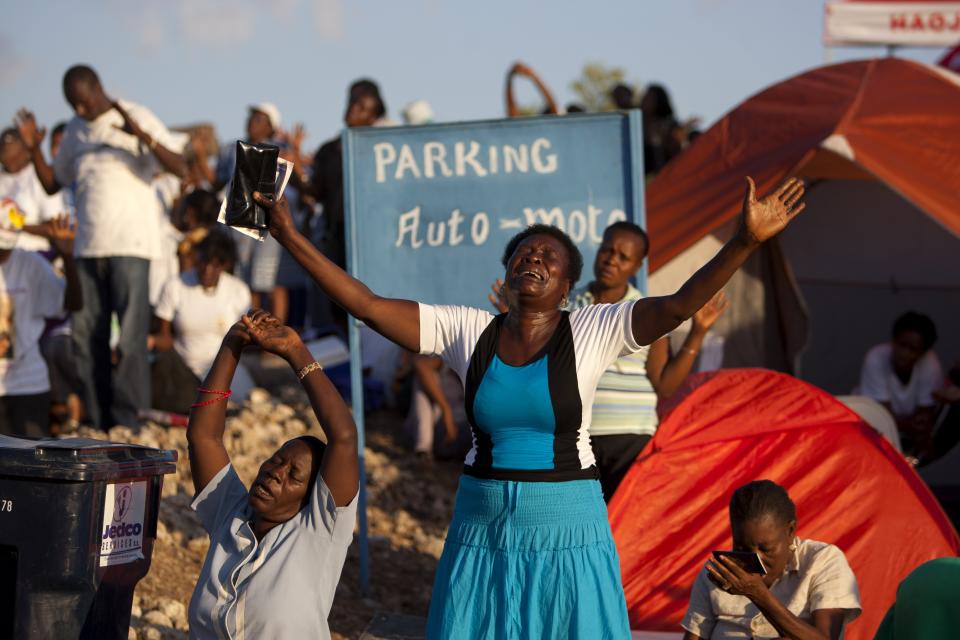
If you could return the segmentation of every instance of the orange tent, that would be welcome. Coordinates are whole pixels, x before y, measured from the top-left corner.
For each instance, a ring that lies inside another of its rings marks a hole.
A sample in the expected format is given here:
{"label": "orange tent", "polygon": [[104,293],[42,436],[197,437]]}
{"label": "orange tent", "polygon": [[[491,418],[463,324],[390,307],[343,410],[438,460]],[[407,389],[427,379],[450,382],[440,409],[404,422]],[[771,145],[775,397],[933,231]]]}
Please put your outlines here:
{"label": "orange tent", "polygon": [[765,244],[727,288],[733,304],[714,330],[725,337],[724,367],[762,366],[799,375],[834,393],[849,393],[856,383],[863,354],[875,343],[887,340],[894,318],[910,308],[929,314],[940,327],[941,339],[936,348],[947,365],[960,355],[960,333],[945,330],[960,314],[960,285],[955,266],[960,247],[960,76],[947,70],[891,57],[819,67],[776,84],[741,103],[702,135],[651,182],[647,191],[647,223],[651,241],[649,286],[652,296],[672,292],[720,246],[733,230],[741,207],[746,174],[754,177],[762,194],[790,175],[799,175],[808,182],[807,209],[777,240]]}
{"label": "orange tent", "polygon": [[675,632],[684,614],[693,580],[713,550],[732,547],[727,508],[733,490],[751,480],[767,478],[784,485],[798,507],[798,536],[837,544],[844,552],[859,581],[863,615],[848,628],[845,638],[870,639],[895,597],[897,585],[913,568],[928,560],[960,553],[958,535],[923,482],[889,443],[832,396],[791,376],[760,369],[730,369],[691,377],[677,396],[681,399],[662,422],[653,440],[626,476],[608,508],[620,562],[632,628]]}
{"label": "orange tent", "polygon": [[650,270],[655,271],[707,233],[738,215],[742,202],[744,176],[753,175],[761,194],[789,175],[799,175],[809,179],[873,177],[884,182],[960,237],[960,210],[956,201],[960,190],[960,76],[944,69],[895,58],[844,63],[817,68],[772,86],[745,101],[715,124],[653,180],[647,189],[647,221],[649,234],[656,239],[649,254]]}

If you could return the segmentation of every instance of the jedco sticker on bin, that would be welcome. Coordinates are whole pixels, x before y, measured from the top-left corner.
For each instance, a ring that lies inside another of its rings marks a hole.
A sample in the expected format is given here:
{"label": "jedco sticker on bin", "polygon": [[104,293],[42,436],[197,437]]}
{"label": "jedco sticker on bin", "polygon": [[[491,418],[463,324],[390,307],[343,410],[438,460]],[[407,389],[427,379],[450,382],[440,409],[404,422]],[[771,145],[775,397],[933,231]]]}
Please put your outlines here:
{"label": "jedco sticker on bin", "polygon": [[100,532],[100,554],[99,567],[129,563],[143,558],[142,546],[146,495],[146,481],[107,484],[104,506],[104,517]]}

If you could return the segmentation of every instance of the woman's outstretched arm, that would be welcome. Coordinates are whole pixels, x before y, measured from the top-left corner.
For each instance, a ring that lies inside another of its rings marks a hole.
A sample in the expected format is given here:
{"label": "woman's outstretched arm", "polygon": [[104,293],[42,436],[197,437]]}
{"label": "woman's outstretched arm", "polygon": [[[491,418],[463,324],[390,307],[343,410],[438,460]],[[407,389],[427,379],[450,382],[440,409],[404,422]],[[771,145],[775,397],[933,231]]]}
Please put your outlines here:
{"label": "woman's outstretched arm", "polygon": [[298,231],[290,213],[286,199],[281,197],[278,201],[255,192],[254,199],[270,211],[270,232],[278,241],[310,275],[313,280],[335,303],[382,335],[404,348],[416,352],[420,351],[419,308],[417,303],[407,300],[384,298],[375,294],[364,284],[351,276],[327,258],[305,237]]}
{"label": "woman's outstretched arm", "polygon": [[798,178],[787,179],[772,193],[761,199],[757,199],[753,180],[748,177],[741,225],[736,235],[722,247],[718,254],[699,270],[674,295],[646,298],[636,302],[633,308],[632,322],[634,337],[640,345],[647,345],[676,328],[682,322],[689,318],[723,287],[760,244],[782,231],[792,219],[804,209],[805,204],[800,201],[804,193],[804,185]]}
{"label": "woman's outstretched arm", "polygon": [[[231,461],[223,442],[227,402],[225,397],[211,393],[203,393],[198,390],[196,404],[210,403],[192,408],[187,431],[189,458],[195,491],[198,495],[224,466]],[[212,366],[200,388],[211,391],[228,392],[243,349],[251,341],[242,320],[232,327],[225,337]]]}
{"label": "woman's outstretched arm", "polygon": [[681,386],[690,373],[706,334],[726,308],[727,301],[722,291],[717,294],[703,307],[694,314],[691,329],[678,353],[671,355],[669,349],[669,338],[665,336],[654,342],[650,347],[647,363],[647,375],[659,399],[668,399]]}

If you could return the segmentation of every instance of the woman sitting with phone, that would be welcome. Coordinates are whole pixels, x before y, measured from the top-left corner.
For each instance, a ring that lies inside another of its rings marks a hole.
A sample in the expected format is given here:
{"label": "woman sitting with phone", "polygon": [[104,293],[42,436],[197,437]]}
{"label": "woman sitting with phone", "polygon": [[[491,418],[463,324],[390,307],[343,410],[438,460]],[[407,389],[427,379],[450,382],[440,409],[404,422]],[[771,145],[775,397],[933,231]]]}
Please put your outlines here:
{"label": "woman sitting with phone", "polygon": [[856,579],[842,551],[835,545],[796,537],[796,507],[784,488],[769,480],[759,480],[744,485],[734,492],[729,506],[731,528],[735,552],[716,552],[695,581],[686,615],[681,625],[686,630],[684,640],[739,638],[790,638],[796,640],[837,640],[842,637],[844,626],[861,614],[860,599]]}

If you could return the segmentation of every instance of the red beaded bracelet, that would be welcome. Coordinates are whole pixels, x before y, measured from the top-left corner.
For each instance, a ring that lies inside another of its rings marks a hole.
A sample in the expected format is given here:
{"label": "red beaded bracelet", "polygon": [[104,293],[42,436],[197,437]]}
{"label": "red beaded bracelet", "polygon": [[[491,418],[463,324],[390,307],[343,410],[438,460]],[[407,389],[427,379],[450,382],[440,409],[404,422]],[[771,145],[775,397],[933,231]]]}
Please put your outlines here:
{"label": "red beaded bracelet", "polygon": [[228,390],[214,390],[198,387],[197,391],[200,393],[215,394],[223,396],[228,397],[232,395],[232,391]]}
{"label": "red beaded bracelet", "polygon": [[212,394],[219,396],[209,400],[192,404],[190,409],[206,406],[217,402],[221,400],[226,400],[232,395],[232,391],[227,391],[209,390],[201,388],[198,388],[198,392]]}

